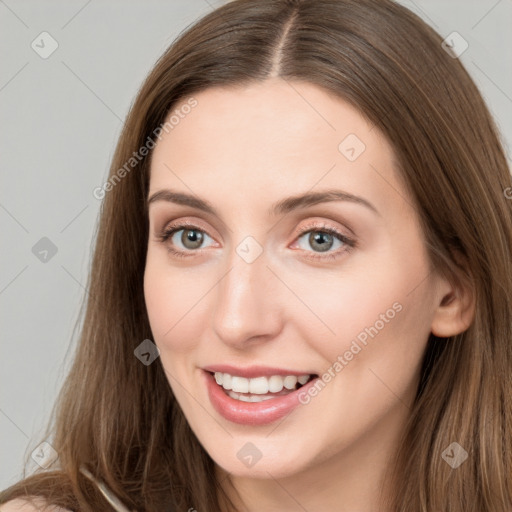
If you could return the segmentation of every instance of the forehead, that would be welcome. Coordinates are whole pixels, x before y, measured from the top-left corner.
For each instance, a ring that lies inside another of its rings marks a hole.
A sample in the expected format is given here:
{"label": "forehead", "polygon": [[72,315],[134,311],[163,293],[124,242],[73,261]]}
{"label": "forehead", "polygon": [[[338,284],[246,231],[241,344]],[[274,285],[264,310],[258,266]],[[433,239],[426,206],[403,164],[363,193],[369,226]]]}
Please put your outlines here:
{"label": "forehead", "polygon": [[223,192],[224,200],[237,201],[252,195],[260,198],[278,199],[283,196],[321,188],[343,188],[352,193],[375,199],[373,204],[389,200],[396,200],[400,184],[395,180],[394,161],[392,148],[376,128],[353,107],[343,100],[313,84],[275,79],[260,83],[227,87],[213,87],[192,96],[198,104],[193,108],[180,111],[190,98],[186,98],[174,107],[168,118],[174,116],[171,130],[163,133],[154,150],[151,165],[150,193],[162,188],[172,188],[202,195],[216,196],[216,191]]}

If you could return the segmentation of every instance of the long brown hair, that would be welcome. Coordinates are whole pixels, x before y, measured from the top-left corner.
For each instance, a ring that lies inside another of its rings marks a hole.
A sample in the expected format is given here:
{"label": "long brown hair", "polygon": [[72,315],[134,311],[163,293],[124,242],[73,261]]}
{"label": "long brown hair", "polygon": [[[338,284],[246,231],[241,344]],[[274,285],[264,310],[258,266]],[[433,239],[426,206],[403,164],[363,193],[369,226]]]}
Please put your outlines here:
{"label": "long brown hair", "polygon": [[[443,340],[431,335],[424,357],[421,380],[395,465],[391,512],[510,512],[512,504],[512,201],[506,197],[512,183],[499,134],[481,95],[461,63],[441,47],[442,38],[412,12],[390,0],[234,0],[208,14],[184,32],[160,58],[142,86],[129,113],[109,171],[112,178],[165,121],[174,105],[209,87],[262,81],[271,76],[312,83],[351,103],[385,135],[395,151],[398,170],[416,203],[432,265],[455,283],[472,287],[476,298],[475,319],[464,333]],[[231,510],[215,475],[215,464],[197,440],[173,396],[159,358],[147,367],[134,356],[134,350],[144,339],[152,339],[142,291],[148,235],[147,197],[151,151],[105,192],[88,285],[85,315],[77,352],[45,434],[60,456],[54,467],[28,477],[0,493],[0,503],[22,496],[43,496],[50,503],[80,511],[111,510],[97,488],[78,471],[81,465],[107,484],[130,509],[156,511],[196,509],[200,511]],[[455,470],[443,458],[443,452],[455,441],[468,452],[468,459]]]}

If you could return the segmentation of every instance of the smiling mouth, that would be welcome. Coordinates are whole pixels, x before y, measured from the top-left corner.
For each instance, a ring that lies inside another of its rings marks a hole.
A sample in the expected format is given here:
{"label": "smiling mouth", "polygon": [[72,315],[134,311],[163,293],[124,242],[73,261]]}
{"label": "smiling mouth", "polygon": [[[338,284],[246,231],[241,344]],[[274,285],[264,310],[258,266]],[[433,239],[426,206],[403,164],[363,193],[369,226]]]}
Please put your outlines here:
{"label": "smiling mouth", "polygon": [[287,376],[276,375],[268,377],[264,376],[253,378],[247,378],[220,372],[207,372],[211,374],[218,386],[222,388],[226,395],[233,399],[245,402],[260,402],[265,400],[269,400],[292,393],[300,388],[308,382],[319,375],[314,374],[306,374],[298,376],[294,375],[285,375]]}

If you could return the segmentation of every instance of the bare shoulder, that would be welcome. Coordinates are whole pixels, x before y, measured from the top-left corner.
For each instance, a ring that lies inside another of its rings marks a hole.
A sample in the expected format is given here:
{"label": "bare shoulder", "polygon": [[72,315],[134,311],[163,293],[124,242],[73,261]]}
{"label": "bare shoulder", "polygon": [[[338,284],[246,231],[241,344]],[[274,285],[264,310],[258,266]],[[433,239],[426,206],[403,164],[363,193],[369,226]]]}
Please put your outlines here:
{"label": "bare shoulder", "polygon": [[40,499],[31,502],[24,499],[14,499],[0,506],[0,512],[72,512],[69,510],[61,507],[55,506],[48,506],[44,509],[44,501]]}

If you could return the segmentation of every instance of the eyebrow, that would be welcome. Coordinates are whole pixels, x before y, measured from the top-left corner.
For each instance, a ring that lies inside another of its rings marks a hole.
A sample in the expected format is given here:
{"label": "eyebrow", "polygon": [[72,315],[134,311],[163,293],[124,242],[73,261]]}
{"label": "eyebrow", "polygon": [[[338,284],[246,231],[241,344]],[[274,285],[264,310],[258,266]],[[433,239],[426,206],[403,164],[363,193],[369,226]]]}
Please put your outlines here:
{"label": "eyebrow", "polygon": [[[346,201],[364,206],[380,216],[380,214],[373,204],[363,198],[340,190],[330,189],[319,192],[311,192],[282,199],[271,206],[268,211],[268,216],[276,216],[286,214],[292,211],[325,202]],[[149,205],[158,201],[164,201],[195,208],[219,217],[218,213],[211,203],[196,196],[180,192],[165,189],[157,191],[150,196],[147,204]]]}

